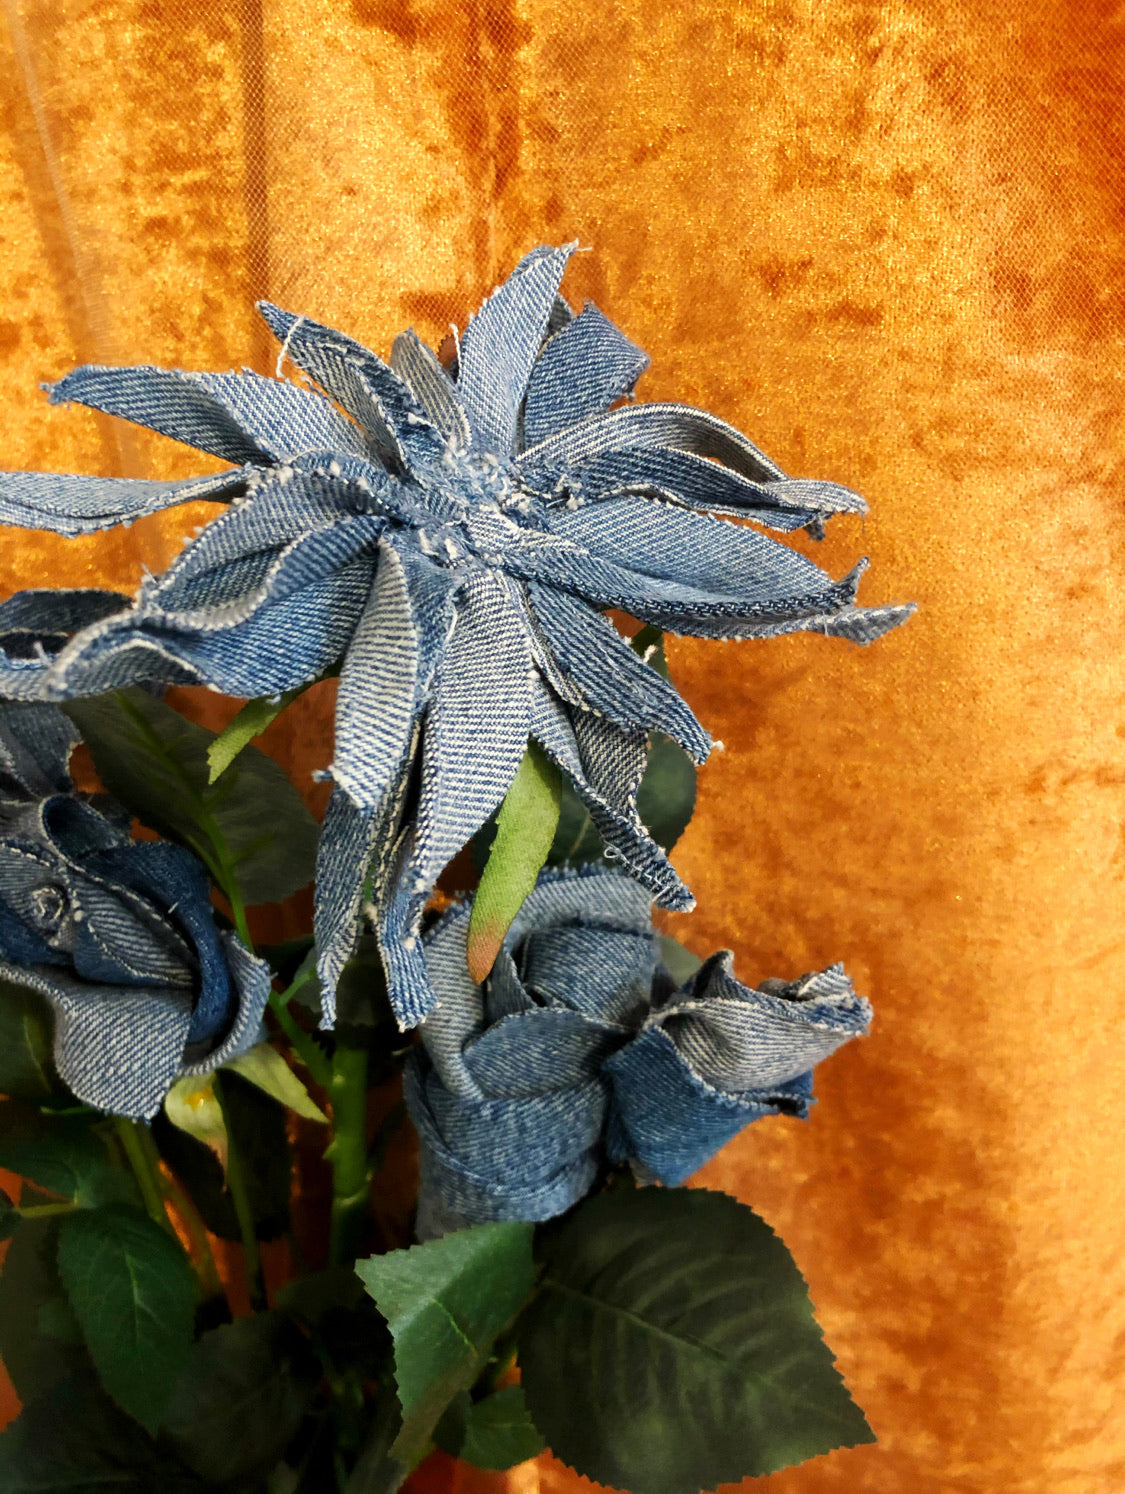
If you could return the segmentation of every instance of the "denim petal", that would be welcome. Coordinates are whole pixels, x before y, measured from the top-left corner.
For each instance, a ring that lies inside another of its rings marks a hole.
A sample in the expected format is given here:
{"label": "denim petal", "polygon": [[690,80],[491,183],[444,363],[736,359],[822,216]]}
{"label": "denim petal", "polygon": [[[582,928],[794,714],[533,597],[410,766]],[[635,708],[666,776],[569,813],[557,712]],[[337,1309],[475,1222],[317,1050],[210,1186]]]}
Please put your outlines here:
{"label": "denim petal", "polygon": [[446,444],[405,382],[376,355],[351,338],[307,318],[288,313],[268,302],[260,302],[257,307],[293,361],[321,385],[352,417],[367,436],[370,446],[398,472],[408,472],[411,460],[440,459]]}
{"label": "denim petal", "polygon": [[[648,835],[636,814],[635,797],[645,759],[642,733],[639,742],[631,741],[622,732],[595,718],[572,718],[544,685],[533,692],[532,734],[559,768],[569,776],[607,847],[607,854],[620,861],[661,906],[680,911],[690,910],[695,902],[661,849]],[[623,781],[611,776],[622,757],[626,771]]]}
{"label": "denim petal", "polygon": [[547,589],[532,583],[528,586],[538,626],[562,669],[577,686],[590,707],[626,729],[658,729],[681,743],[698,764],[707,760],[712,740],[674,687],[640,658],[602,613],[581,600],[553,588]]}
{"label": "denim petal", "polygon": [[607,452],[652,447],[686,451],[721,463],[753,482],[765,483],[785,477],[784,471],[735,428],[707,412],[672,403],[627,405],[590,418],[577,426],[558,432],[520,454],[520,465],[530,470],[542,464],[581,469]]}
{"label": "denim petal", "polygon": [[277,461],[309,447],[336,447],[363,452],[360,434],[321,395],[281,380],[267,378],[252,372],[221,374],[193,373],[143,366],[117,368],[87,365],[74,370],[51,388],[51,404],[75,402],[131,421],[238,464]]}
{"label": "denim petal", "polygon": [[471,439],[468,420],[457,399],[453,383],[435,354],[409,329],[395,337],[392,347],[391,367],[410,388],[414,397],[434,425],[444,436],[454,451],[463,454],[469,450]]}
{"label": "denim petal", "polygon": [[37,590],[20,591],[0,605],[0,696],[10,700],[46,700],[52,698],[48,675],[53,661],[67,645],[72,634],[129,608],[132,599],[118,593],[93,589]]}
{"label": "denim petal", "polygon": [[673,498],[709,512],[750,518],[775,529],[792,530],[841,512],[866,514],[867,503],[851,490],[830,482],[782,477],[768,481],[754,481],[717,462],[693,453],[666,448],[625,448],[609,452],[577,470],[580,492],[586,501],[597,501],[623,491],[644,491]]}
{"label": "denim petal", "polygon": [[240,467],[217,475],[170,481],[103,478],[45,472],[0,472],[0,523],[53,532],[72,537],[124,524],[179,504],[199,500],[220,501],[242,486],[252,468]]}
{"label": "denim petal", "polygon": [[519,413],[568,259],[577,247],[576,243],[558,249],[541,246],[527,255],[472,319],[460,341],[457,395],[469,418],[474,449],[493,453],[505,462],[513,455]]}
{"label": "denim petal", "polygon": [[591,303],[587,303],[582,312],[548,340],[535,364],[528,383],[524,420],[525,445],[534,446],[559,431],[605,410],[615,400],[630,392],[649,365],[649,357]]}
{"label": "denim petal", "polygon": [[68,763],[79,736],[72,722],[55,706],[35,703],[7,704],[0,713],[0,799],[10,794],[37,799],[70,792],[72,787]]}

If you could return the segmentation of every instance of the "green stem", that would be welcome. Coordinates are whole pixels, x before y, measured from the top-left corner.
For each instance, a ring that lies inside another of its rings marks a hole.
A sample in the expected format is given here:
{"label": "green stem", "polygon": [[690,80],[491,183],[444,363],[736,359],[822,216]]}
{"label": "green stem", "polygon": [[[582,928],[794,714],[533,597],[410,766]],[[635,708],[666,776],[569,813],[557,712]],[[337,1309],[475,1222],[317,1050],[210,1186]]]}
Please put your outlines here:
{"label": "green stem", "polygon": [[270,1005],[289,1044],[314,1081],[325,1088],[329,1088],[332,1072],[332,1063],[328,1056],[312,1036],[299,1025],[289,1009],[290,991],[270,993]]}
{"label": "green stem", "polygon": [[217,1072],[214,1079],[214,1090],[222,1113],[227,1135],[227,1155],[226,1180],[234,1208],[244,1255],[251,1307],[256,1311],[264,1309],[267,1304],[262,1278],[260,1252],[245,1177],[233,1132],[228,1109],[223,1098],[223,1077]]}
{"label": "green stem", "polygon": [[44,1218],[76,1212],[81,1206],[73,1203],[65,1202],[19,1207],[16,1211],[21,1219],[30,1220]]}
{"label": "green stem", "polygon": [[355,1257],[369,1201],[369,1182],[366,1134],[366,1099],[367,1051],[339,1042],[333,1057],[328,1089],[332,1107],[334,1137],[326,1153],[333,1170],[330,1259],[334,1265],[349,1263]]}
{"label": "green stem", "polygon": [[194,1263],[205,1298],[225,1295],[207,1233],[206,1227],[193,1201],[174,1177],[163,1170],[159,1153],[150,1131],[142,1134],[142,1143],[145,1147],[163,1195],[172,1202],[183,1220],[198,1259]]}
{"label": "green stem", "polygon": [[139,1187],[147,1212],[156,1223],[174,1235],[174,1230],[165,1211],[158,1171],[153,1165],[141,1135],[141,1127],[139,1123],[120,1116],[114,1116],[113,1121],[116,1133],[122,1145]]}

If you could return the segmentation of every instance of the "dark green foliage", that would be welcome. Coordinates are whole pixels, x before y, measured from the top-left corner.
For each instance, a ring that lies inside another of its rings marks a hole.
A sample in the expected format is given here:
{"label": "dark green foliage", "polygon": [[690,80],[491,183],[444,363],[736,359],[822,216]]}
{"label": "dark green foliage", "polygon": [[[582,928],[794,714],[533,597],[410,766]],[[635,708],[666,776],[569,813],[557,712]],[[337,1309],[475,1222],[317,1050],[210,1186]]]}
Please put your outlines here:
{"label": "dark green foliage", "polygon": [[[291,1159],[284,1110],[260,1090],[227,1069],[222,1075],[224,1111],[246,1174],[246,1183],[258,1239],[269,1241],[276,1238],[288,1228]],[[170,1123],[161,1112],[153,1121],[152,1131],[161,1155],[187,1189],[209,1230],[222,1238],[234,1241],[240,1237],[237,1222],[220,1163],[211,1150]]]}
{"label": "dark green foliage", "polygon": [[59,1228],[58,1269],[91,1357],[104,1386],[123,1409],[154,1433],[182,1372],[193,1335],[195,1280],[179,1242],[140,1211],[121,1204],[67,1215]]}
{"label": "dark green foliage", "polygon": [[33,1401],[0,1437],[0,1488],[7,1494],[126,1494],[193,1494],[207,1487],[181,1467],[102,1391],[92,1373],[85,1372],[60,1381],[44,1398]]}
{"label": "dark green foliage", "polygon": [[547,1445],[529,1415],[522,1386],[510,1385],[474,1401],[468,1392],[461,1392],[453,1401],[435,1430],[435,1441],[443,1450],[481,1468],[499,1471],[510,1468],[538,1455]]}
{"label": "dark green foliage", "polygon": [[233,1484],[237,1488],[251,1488],[277,1464],[300,1425],[321,1377],[318,1360],[307,1340],[289,1317],[277,1311],[256,1314],[207,1333],[196,1343],[164,1417],[163,1436],[185,1465],[210,1484]]}
{"label": "dark green foliage", "polygon": [[189,846],[208,864],[220,885],[227,885],[233,873],[248,904],[278,901],[310,883],[314,874],[318,827],[281,766],[254,746],[246,746],[216,784],[211,784],[207,752],[216,734],[190,721],[148,691],[136,688],[66,704],[65,708],[82,733],[105,788],[143,822],[161,834]]}
{"label": "dark green foliage", "polygon": [[579,1205],[560,1227],[539,1232],[545,1268],[539,1290],[518,1324],[519,1361],[529,1410],[555,1454],[591,1479],[639,1494],[687,1494],[748,1476],[761,1476],[837,1447],[874,1440],[863,1416],[847,1392],[814,1318],[804,1281],[784,1244],[753,1211],[721,1193],[651,1188],[602,1194]]}
{"label": "dark green foliage", "polygon": [[[57,1268],[58,1218],[24,1220],[7,1248],[0,1280],[0,1356],[22,1402],[27,1405],[48,1392],[59,1381],[90,1365],[82,1340],[81,1331],[71,1309]],[[25,1189],[22,1202],[31,1203],[36,1196]]]}
{"label": "dark green foliage", "polygon": [[0,980],[0,1094],[16,1099],[39,1103],[46,1100],[61,1088],[51,1058],[51,1014],[46,1002],[36,993],[6,980]]}
{"label": "dark green foliage", "polygon": [[521,1306],[534,1285],[531,1225],[510,1223],[480,1225],[417,1246],[358,1262],[355,1268],[389,1325],[394,1342],[394,1375],[404,1423],[393,1448],[397,1456],[410,1460],[423,1449],[440,1417],[458,1392],[471,1386],[481,1371],[493,1341]]}
{"label": "dark green foliage", "polygon": [[114,1165],[108,1146],[88,1118],[46,1115],[30,1106],[10,1100],[0,1102],[0,1165],[50,1192],[86,1208],[104,1203],[133,1200],[137,1194],[130,1174]]}

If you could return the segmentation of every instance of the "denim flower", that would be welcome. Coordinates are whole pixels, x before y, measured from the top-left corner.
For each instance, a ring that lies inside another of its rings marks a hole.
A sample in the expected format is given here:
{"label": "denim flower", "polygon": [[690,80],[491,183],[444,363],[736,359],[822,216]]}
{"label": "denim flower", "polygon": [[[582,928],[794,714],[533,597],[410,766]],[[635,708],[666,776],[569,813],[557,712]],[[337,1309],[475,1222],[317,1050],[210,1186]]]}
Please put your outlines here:
{"label": "denim flower", "polygon": [[455,906],[424,938],[424,954],[440,1003],[421,1026],[422,1046],[411,1051],[406,1073],[406,1099],[422,1145],[418,1232],[423,1239],[473,1222],[546,1219],[567,1209],[588,1191],[605,1165],[629,1161],[640,1179],[678,1185],[748,1123],[766,1114],[806,1115],[811,1101],[813,1065],[869,1026],[871,1011],[838,965],[791,983],[770,980],[755,990],[735,980],[728,951],[714,955],[679,988],[661,961],[646,893],[616,872],[595,868],[544,872],[510,929],[498,960],[483,987],[474,986],[466,970],[466,940],[471,904]]}
{"label": "denim flower", "polygon": [[60,1076],[79,1098],[103,1110],[130,1117],[151,1118],[178,1076],[207,1073],[256,1042],[270,988],[270,967],[251,955],[234,935],[216,929],[204,871],[189,851],[166,842],[131,841],[128,815],[110,800],[91,801],[75,793],[68,771],[69,757],[78,737],[70,721],[52,704],[25,703],[0,706],[0,976],[40,992],[54,1009],[54,1057]]}
{"label": "denim flower", "polygon": [[[0,475],[0,521],[77,535],[197,498],[230,503],[161,576],[146,579],[133,603],[80,628],[49,627],[0,659],[0,692],[20,698],[65,699],[140,681],[204,683],[231,695],[262,696],[301,686],[342,660],[332,775],[336,785],[321,841],[315,922],[328,1021],[337,977],[358,935],[366,887],[400,1023],[415,1025],[434,1004],[418,939],[421,916],[438,874],[502,800],[531,737],[571,779],[611,852],[664,907],[689,908],[692,897],[638,819],[635,802],[650,728],[666,732],[702,762],[711,740],[674,689],[632,652],[603,614],[613,607],[672,632],[724,639],[811,630],[866,643],[904,620],[910,608],[854,606],[861,565],[839,583],[780,542],[714,514],[753,519],[778,530],[818,529],[829,514],[864,511],[860,497],[831,483],[789,479],[738,431],[707,413],[675,404],[620,404],[646,366],[646,356],[591,304],[575,316],[557,291],[573,246],[533,250],[469,323],[450,374],[411,331],[396,337],[390,366],[345,335],[265,303],[260,308],[287,355],[324,392],[251,373],[186,373],[149,367],[76,369],[51,394],[133,420],[237,464],[219,475],[182,482],[119,481],[38,473]],[[72,617],[81,605],[68,592],[58,602]]]}

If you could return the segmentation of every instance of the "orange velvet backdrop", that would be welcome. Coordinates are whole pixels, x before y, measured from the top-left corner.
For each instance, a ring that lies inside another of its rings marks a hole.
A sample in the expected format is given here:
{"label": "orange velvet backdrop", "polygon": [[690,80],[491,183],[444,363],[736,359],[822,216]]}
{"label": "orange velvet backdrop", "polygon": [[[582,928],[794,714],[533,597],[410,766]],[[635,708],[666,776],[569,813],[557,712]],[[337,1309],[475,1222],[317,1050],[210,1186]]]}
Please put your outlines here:
{"label": "orange velvet backdrop", "polygon": [[[872,502],[867,524],[840,519],[819,554],[837,575],[870,553],[864,601],[918,599],[915,621],[867,652],[808,636],[755,644],[678,643],[670,653],[680,685],[725,748],[702,773],[699,813],[675,856],[700,903],[674,930],[701,951],[731,945],[743,978],[795,974],[841,958],[879,1013],[874,1035],[825,1065],[811,1122],[760,1122],[718,1157],[704,1179],[756,1205],[792,1246],[878,1442],[760,1482],[770,1493],[1115,1494],[1125,1486],[1122,1125],[1123,751],[1121,412],[1123,19],[1111,0],[711,0],[563,5],[541,0],[6,0],[0,7],[0,365],[4,465],[166,476],[198,465],[177,447],[76,410],[49,410],[36,386],[80,361],[273,366],[248,307],[259,294],[331,322],[384,350],[403,324],[438,339],[536,242],[581,239],[568,290],[591,296],[654,356],[641,396],[702,404],[743,427],[790,471],[842,480]],[[173,555],[203,509],[85,542],[0,534],[1,587],[95,580],[127,587]],[[274,739],[303,777],[313,762],[306,719]],[[559,1494],[575,1480],[547,1460],[512,1481]]]}

